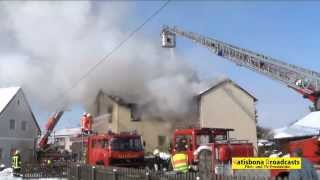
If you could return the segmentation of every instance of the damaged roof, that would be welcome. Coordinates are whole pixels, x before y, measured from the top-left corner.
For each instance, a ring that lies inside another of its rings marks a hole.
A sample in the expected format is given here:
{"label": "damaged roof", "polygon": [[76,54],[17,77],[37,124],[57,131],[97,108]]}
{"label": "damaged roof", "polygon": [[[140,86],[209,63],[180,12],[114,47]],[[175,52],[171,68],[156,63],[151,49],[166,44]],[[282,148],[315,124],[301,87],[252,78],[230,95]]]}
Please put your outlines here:
{"label": "damaged roof", "polygon": [[[208,86],[200,91],[197,95],[198,97],[203,95],[214,89],[215,89],[227,83],[230,83],[238,88],[253,99],[255,102],[258,99],[246,90],[230,79],[226,78],[223,79],[219,80],[214,80],[213,82],[209,83],[208,82]],[[132,101],[128,101],[127,99],[124,99],[116,95],[109,94],[101,90],[100,90],[98,94],[98,96],[104,95],[111,99],[113,101],[121,105],[129,107],[136,105],[138,104]]]}
{"label": "damaged roof", "polygon": [[104,95],[105,96],[109,98],[113,101],[120,105],[126,106],[130,107],[128,106],[132,106],[136,104],[137,103],[129,102],[128,100],[124,100],[124,99],[118,96],[109,94],[104,92],[105,91],[100,90],[98,94],[98,96]]}

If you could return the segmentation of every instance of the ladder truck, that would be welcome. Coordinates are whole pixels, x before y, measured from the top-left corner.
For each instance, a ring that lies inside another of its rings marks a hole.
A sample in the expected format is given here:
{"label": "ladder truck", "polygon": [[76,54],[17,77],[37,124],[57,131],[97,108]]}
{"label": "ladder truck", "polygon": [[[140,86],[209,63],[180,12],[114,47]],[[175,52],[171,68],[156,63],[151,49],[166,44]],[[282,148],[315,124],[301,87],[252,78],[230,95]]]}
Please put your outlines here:
{"label": "ladder truck", "polygon": [[60,158],[61,154],[57,152],[58,151],[52,149],[53,147],[49,144],[48,143],[49,136],[50,136],[53,130],[62,116],[64,112],[65,111],[61,110],[56,112],[50,117],[49,118],[45,128],[45,132],[40,138],[37,145],[37,159],[41,161],[43,160],[50,159],[55,159]]}
{"label": "ladder truck", "polygon": [[239,65],[278,81],[284,84],[303,95],[303,97],[309,99],[314,105],[314,110],[319,111],[320,109],[320,73],[290,64],[284,62],[274,58],[242,48],[208,37],[192,32],[185,31],[177,27],[163,26],[161,33],[162,43],[162,47],[167,48],[174,48],[176,45],[176,36],[178,35],[186,38],[191,40],[196,43],[208,48],[215,54],[232,62]]}
{"label": "ladder truck", "polygon": [[[286,85],[292,89],[303,95],[303,97],[308,99],[314,103],[314,110],[319,111],[320,109],[320,73],[290,64],[284,62],[274,58],[242,48],[205,36],[192,32],[185,31],[177,27],[163,26],[161,33],[162,48],[174,48],[176,45],[176,36],[179,35],[188,39],[209,49],[215,54],[232,62],[239,65],[278,81]],[[320,136],[316,136],[314,137],[300,140],[290,141],[288,143],[290,155],[295,148],[300,148],[307,159],[314,163],[319,173],[320,173],[319,155],[320,149]],[[288,175],[288,170],[273,170],[270,172],[272,177],[284,177]],[[201,153],[198,153],[199,159],[201,159]],[[211,161],[211,165],[215,164]],[[213,173],[214,169],[210,169]],[[212,161],[215,158],[211,157]]]}

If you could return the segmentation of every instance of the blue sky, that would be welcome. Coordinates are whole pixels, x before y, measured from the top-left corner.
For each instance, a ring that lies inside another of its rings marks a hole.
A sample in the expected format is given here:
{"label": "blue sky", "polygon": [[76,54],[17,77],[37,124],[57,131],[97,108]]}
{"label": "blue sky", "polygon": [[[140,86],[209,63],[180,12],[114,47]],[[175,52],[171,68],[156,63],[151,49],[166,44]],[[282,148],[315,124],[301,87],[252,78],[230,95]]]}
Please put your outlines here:
{"label": "blue sky", "polygon": [[[172,1],[163,11],[143,28],[138,35],[148,36],[159,42],[159,48],[161,48],[159,35],[160,29],[163,24],[172,25],[176,25],[188,31],[192,31],[218,39],[229,43],[274,57],[284,61],[318,71],[320,68],[320,63],[318,59],[320,25],[318,24],[320,3],[314,1],[306,2],[299,1],[289,2],[263,1],[265,2],[241,1],[226,2],[218,1]],[[193,66],[200,75],[202,79],[210,79],[216,76],[223,75],[227,76],[258,98],[257,108],[258,112],[258,120],[261,125],[274,128],[283,126],[300,118],[308,113],[308,106],[312,104],[303,98],[298,94],[279,83],[269,79],[263,76],[237,66],[213,54],[205,48],[197,45],[188,40],[181,38],[177,38],[177,51],[185,56],[187,61]],[[148,16],[164,2],[136,1],[138,2],[129,2],[133,10],[133,16],[128,17],[128,33],[144,20]],[[74,105],[71,111],[67,112],[57,127],[72,127],[78,125],[79,119],[83,111],[81,105]],[[39,119],[40,123],[50,114],[35,107],[36,114]],[[108,6],[108,1],[98,1],[96,6]],[[129,41],[128,46],[132,45]]]}

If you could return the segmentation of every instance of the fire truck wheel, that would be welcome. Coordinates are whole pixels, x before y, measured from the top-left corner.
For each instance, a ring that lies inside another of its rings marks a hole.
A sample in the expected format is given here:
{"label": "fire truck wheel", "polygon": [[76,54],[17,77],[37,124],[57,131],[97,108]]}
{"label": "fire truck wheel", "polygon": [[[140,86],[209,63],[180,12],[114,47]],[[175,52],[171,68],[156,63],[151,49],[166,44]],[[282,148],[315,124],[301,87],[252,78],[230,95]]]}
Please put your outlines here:
{"label": "fire truck wheel", "polygon": [[210,176],[211,172],[212,165],[211,158],[211,153],[212,155],[211,151],[207,150],[202,150],[199,154],[199,166],[198,164],[199,168],[199,173],[202,175],[206,175]]}

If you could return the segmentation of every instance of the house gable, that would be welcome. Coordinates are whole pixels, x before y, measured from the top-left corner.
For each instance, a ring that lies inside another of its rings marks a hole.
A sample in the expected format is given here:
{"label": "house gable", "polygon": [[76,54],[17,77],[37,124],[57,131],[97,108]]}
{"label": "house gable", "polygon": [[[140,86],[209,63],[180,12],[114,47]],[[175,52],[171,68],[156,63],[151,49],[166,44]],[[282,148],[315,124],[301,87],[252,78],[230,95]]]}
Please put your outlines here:
{"label": "house gable", "polygon": [[202,93],[199,99],[199,116],[201,127],[226,128],[231,128],[236,130],[231,133],[231,137],[244,140],[248,140],[256,146],[257,141],[256,134],[256,128],[255,99],[250,96],[237,86],[230,82],[228,83],[224,82],[215,88],[211,88],[210,91],[206,91],[206,93]]}
{"label": "house gable", "polygon": [[[2,124],[0,127],[0,137],[14,137],[33,138],[37,137],[40,132],[40,129],[38,123],[37,123],[34,115],[24,95],[23,91],[20,88],[17,93],[15,95],[10,101],[7,105],[5,109],[1,112],[0,117],[0,123]],[[10,120],[14,120],[15,124],[15,125],[14,129],[10,129]],[[24,130],[24,127],[21,126],[26,126]]]}
{"label": "house gable", "polygon": [[20,89],[20,87],[11,87],[7,88],[0,88],[0,116],[1,114],[4,110],[5,110],[9,103],[13,100]]}
{"label": "house gable", "polygon": [[220,87],[221,86],[222,86],[226,84],[231,84],[242,91],[243,92],[248,96],[251,98],[255,101],[257,101],[257,98],[250,93],[246,90],[237,84],[233,81],[229,79],[225,79],[225,80],[219,82],[210,87],[199,93],[198,97],[199,97],[203,96]]}

